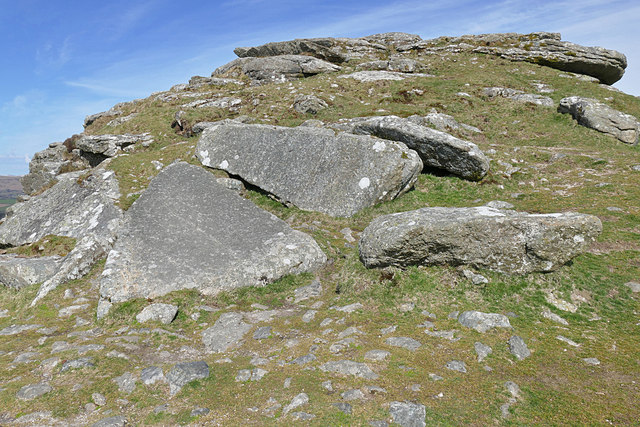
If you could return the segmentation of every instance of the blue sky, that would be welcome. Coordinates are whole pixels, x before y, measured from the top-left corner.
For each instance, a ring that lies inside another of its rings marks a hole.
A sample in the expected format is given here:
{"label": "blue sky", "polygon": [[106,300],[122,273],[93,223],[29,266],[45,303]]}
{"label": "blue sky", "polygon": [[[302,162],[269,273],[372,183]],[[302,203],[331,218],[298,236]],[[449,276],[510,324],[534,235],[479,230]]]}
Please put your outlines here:
{"label": "blue sky", "polygon": [[28,159],[51,142],[63,140],[74,133],[80,133],[85,115],[106,110],[116,103],[142,97],[186,81],[193,75],[209,75],[213,69],[235,58],[232,48],[295,38],[330,36],[358,37],[381,32],[400,31],[419,34],[424,38],[495,32],[513,32],[554,31],[562,33],[563,39],[588,46],[600,46],[621,51],[628,56],[629,66],[624,77],[616,86],[628,93],[640,96],[640,4],[635,0],[479,1],[369,0],[365,1],[245,0],[232,1],[116,0],[105,1],[83,0],[0,0],[0,39],[2,43],[3,65],[0,70],[0,175],[21,175],[28,171]]}

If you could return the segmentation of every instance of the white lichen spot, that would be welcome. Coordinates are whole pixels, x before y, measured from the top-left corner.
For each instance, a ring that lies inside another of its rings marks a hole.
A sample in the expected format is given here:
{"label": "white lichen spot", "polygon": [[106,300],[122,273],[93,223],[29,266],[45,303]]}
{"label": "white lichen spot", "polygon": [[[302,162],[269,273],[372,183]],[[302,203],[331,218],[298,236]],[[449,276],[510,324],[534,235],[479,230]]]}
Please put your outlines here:
{"label": "white lichen spot", "polygon": [[286,248],[289,250],[293,250],[297,249],[297,246],[292,244],[288,244],[290,245],[286,245]]}
{"label": "white lichen spot", "polygon": [[228,168],[229,164],[228,161],[224,160],[219,164],[219,168],[221,169],[225,169]]}
{"label": "white lichen spot", "polygon": [[376,141],[373,146],[372,149],[377,152],[379,152],[383,151],[386,147],[386,145],[384,141]]}
{"label": "white lichen spot", "polygon": [[285,258],[284,260],[283,258],[283,262],[285,265],[289,265],[291,264],[291,260],[287,258]]}
{"label": "white lichen spot", "polygon": [[201,162],[204,166],[211,166],[211,162],[209,156],[209,154],[207,150],[203,150],[205,151],[200,151],[200,155],[202,159]]}
{"label": "white lichen spot", "polygon": [[369,187],[370,186],[370,182],[369,178],[365,177],[359,181],[359,186],[361,189],[365,189]]}
{"label": "white lichen spot", "polygon": [[234,158],[236,160],[240,159],[239,158],[239,155],[235,155]]}
{"label": "white lichen spot", "polygon": [[576,243],[583,243],[585,240],[583,236],[581,235],[577,235],[573,237],[573,241]]}
{"label": "white lichen spot", "polygon": [[490,217],[501,217],[505,216],[505,214],[496,209],[483,206],[479,207],[474,208],[479,215]]}

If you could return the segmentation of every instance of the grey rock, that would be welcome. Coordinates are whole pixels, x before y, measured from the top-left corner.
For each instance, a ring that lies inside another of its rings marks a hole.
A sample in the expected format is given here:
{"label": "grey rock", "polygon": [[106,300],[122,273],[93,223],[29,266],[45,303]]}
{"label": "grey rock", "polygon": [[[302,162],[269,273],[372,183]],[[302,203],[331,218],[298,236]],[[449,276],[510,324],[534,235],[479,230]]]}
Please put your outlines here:
{"label": "grey rock", "polygon": [[353,389],[343,392],[341,395],[342,399],[347,400],[345,401],[356,400],[360,400],[364,399],[364,394],[361,390],[357,389]]}
{"label": "grey rock", "polygon": [[239,371],[235,379],[236,382],[256,381],[260,380],[269,372],[265,370],[260,368],[255,368],[250,370],[248,369],[244,369]]}
{"label": "grey rock", "polygon": [[583,358],[582,360],[587,364],[595,366],[600,365],[601,362],[596,358]]}
{"label": "grey rock", "polygon": [[[511,46],[502,47],[494,46],[483,46],[476,48],[474,52],[493,54],[514,61],[524,61],[546,66],[564,71],[579,73],[595,77],[606,84],[613,84],[621,78],[627,65],[626,57],[619,52],[598,47],[587,47],[560,40],[560,34],[556,33],[549,36],[548,32],[542,36],[513,34]],[[506,45],[503,38],[502,46]]]}
{"label": "grey rock", "polygon": [[499,209],[504,209],[508,210],[515,209],[514,205],[508,202],[496,200],[487,203],[484,205],[490,208]]}
{"label": "grey rock", "polygon": [[122,216],[121,210],[113,204],[120,196],[118,185],[114,172],[96,169],[79,184],[76,179],[62,180],[45,192],[22,203],[14,205],[13,215],[0,224],[0,245],[18,246],[33,243],[48,235],[66,236],[80,239],[90,233],[107,236],[112,234],[117,227]]}
{"label": "grey rock", "polygon": [[531,353],[523,339],[519,336],[516,335],[509,338],[508,343],[510,352],[519,360],[523,360],[530,356]]}
{"label": "grey rock", "polygon": [[263,326],[265,327],[261,327],[257,328],[253,335],[253,339],[258,340],[266,339],[270,337],[272,332],[272,327],[270,326]]}
{"label": "grey rock", "polygon": [[358,71],[356,72],[340,76],[337,78],[345,79],[349,78],[364,83],[382,81],[400,81],[408,78],[427,77],[431,77],[430,75],[421,73],[405,73],[390,71]]}
{"label": "grey rock", "polygon": [[364,356],[365,360],[378,361],[384,361],[391,354],[387,351],[383,350],[371,350],[364,354]]}
{"label": "grey rock", "polygon": [[137,378],[135,375],[130,372],[126,372],[120,376],[113,379],[113,381],[117,384],[120,391],[128,394],[134,391],[136,386]]}
{"label": "grey rock", "polygon": [[216,353],[222,353],[238,345],[246,333],[251,329],[252,326],[242,321],[243,317],[241,313],[228,312],[230,313],[223,313],[213,326],[202,332],[202,341],[208,351]]}
{"label": "grey rock", "polygon": [[347,60],[347,56],[332,48],[336,43],[335,39],[327,38],[318,38],[316,39],[297,39],[289,41],[277,42],[273,42],[254,47],[239,47],[233,50],[238,57],[269,57],[283,55],[310,55],[316,58],[335,63],[341,63]]}
{"label": "grey rock", "polygon": [[201,408],[199,407],[194,409],[190,412],[190,416],[192,417],[196,417],[204,415],[207,415],[210,411],[210,409],[206,408]]}
{"label": "grey rock", "polygon": [[166,376],[166,379],[170,386],[170,395],[173,396],[179,392],[182,388],[182,387],[190,382],[200,379],[209,378],[209,367],[205,361],[195,361],[193,362],[179,363],[173,366]]}
{"label": "grey rock", "polygon": [[351,216],[362,209],[384,201],[391,200],[409,190],[415,181],[422,166],[417,154],[401,143],[342,133],[337,135],[332,130],[303,127],[290,128],[262,125],[246,125],[229,124],[209,128],[203,133],[197,147],[197,156],[204,165],[224,170],[231,174],[236,175],[272,194],[284,202],[290,202],[302,209],[319,211],[334,216]]}
{"label": "grey rock", "polygon": [[413,59],[400,57],[393,57],[388,60],[380,60],[361,63],[356,66],[356,70],[383,71],[388,71],[406,73],[416,73],[424,70],[425,66],[421,63]]}
{"label": "grey rock", "polygon": [[329,349],[332,353],[336,354],[348,348],[353,344],[355,344],[355,339],[353,338],[346,338],[332,344]]}
{"label": "grey rock", "polygon": [[362,331],[358,330],[357,328],[352,326],[353,327],[349,327],[343,331],[338,334],[338,338],[341,339],[345,338],[351,335],[358,334],[362,334]]}
{"label": "grey rock", "polygon": [[146,385],[150,385],[154,384],[159,381],[164,381],[165,379],[163,371],[160,367],[153,366],[143,369],[140,375],[140,379],[142,383]]}
{"label": "grey rock", "polygon": [[114,416],[112,417],[105,418],[91,425],[91,427],[124,427],[128,424],[125,416]]}
{"label": "grey rock", "polygon": [[308,363],[310,363],[318,359],[317,358],[314,354],[307,354],[294,359],[289,363],[291,364],[304,365]]}
{"label": "grey rock", "polygon": [[320,111],[328,107],[328,104],[323,100],[314,95],[306,95],[300,94],[295,97],[292,107],[296,112],[303,114],[316,114]]}
{"label": "grey rock", "polygon": [[504,385],[507,390],[512,396],[512,397],[517,399],[520,398],[520,393],[521,391],[519,387],[515,382],[511,381],[507,381]]}
{"label": "grey rock", "polygon": [[102,394],[97,392],[92,394],[92,399],[96,406],[102,406],[106,405],[107,401],[105,396]]}
{"label": "grey rock", "polygon": [[193,76],[189,81],[188,86],[192,89],[197,89],[207,85],[214,86],[225,86],[233,84],[236,85],[243,85],[244,83],[238,80],[234,79],[217,78],[198,76]]}
{"label": "grey rock", "polygon": [[154,414],[159,414],[165,412],[169,409],[169,404],[165,403],[166,404],[159,405],[154,408],[153,411]]}
{"label": "grey rock", "polygon": [[284,407],[282,412],[284,416],[294,409],[298,408],[301,406],[308,404],[309,400],[309,396],[305,393],[301,393],[297,395],[296,395],[289,404]]}
{"label": "grey rock", "polygon": [[93,358],[89,357],[84,357],[64,362],[60,370],[61,373],[73,369],[80,369],[88,367],[95,367],[95,364],[93,362]]}
{"label": "grey rock", "polygon": [[455,338],[455,333],[459,331],[455,330],[433,331],[428,329],[424,331],[426,332],[424,333],[432,337],[443,338],[453,342],[457,341],[461,338]]}
{"label": "grey rock", "polygon": [[371,135],[388,140],[401,142],[418,153],[425,167],[440,169],[460,177],[471,180],[481,180],[489,170],[489,160],[474,143],[460,139],[448,134],[422,125],[411,119],[405,119],[395,116],[381,116],[350,119],[342,121],[332,127],[357,134]]}
{"label": "grey rock", "polygon": [[466,327],[474,329],[480,333],[484,333],[493,328],[511,328],[511,326],[508,317],[504,315],[496,313],[485,313],[477,311],[465,311],[459,316],[458,320],[460,324]]}
{"label": "grey rock", "polygon": [[442,376],[433,373],[429,373],[429,378],[433,381],[440,381],[444,379]]}
{"label": "grey rock", "polygon": [[85,345],[81,345],[77,347],[76,348],[78,355],[83,355],[89,352],[96,351],[102,351],[105,347],[104,345],[100,344],[89,344]]}
{"label": "grey rock", "polygon": [[26,258],[13,255],[0,255],[0,284],[16,289],[42,282],[55,274],[60,265],[61,256],[50,256],[34,258]]}
{"label": "grey rock", "polygon": [[235,97],[221,97],[223,98],[211,99],[203,99],[190,102],[181,106],[183,108],[215,108],[226,109],[232,111],[236,111],[242,103],[242,99]]}
{"label": "grey rock", "polygon": [[580,344],[568,338],[561,335],[559,335],[555,338],[571,346],[576,347],[580,347]]}
{"label": "grey rock", "polygon": [[351,375],[359,378],[372,379],[377,379],[378,375],[374,372],[365,364],[347,360],[341,360],[339,361],[330,361],[320,366],[320,370],[324,372],[333,372],[345,375]]}
{"label": "grey rock", "polygon": [[463,269],[462,273],[463,273],[464,277],[471,281],[473,285],[476,285],[485,284],[489,283],[488,279],[482,275],[467,269]]}
{"label": "grey rock", "polygon": [[85,117],[83,126],[85,128],[89,126],[99,119],[106,117],[112,117],[120,115],[124,112],[120,109],[125,106],[125,102],[117,104],[107,111],[101,112],[95,114],[89,115]]}
{"label": "grey rock", "polygon": [[403,427],[425,427],[426,425],[425,421],[426,417],[426,409],[424,405],[407,402],[401,402],[395,401],[390,403],[389,410],[393,422]]}
{"label": "grey rock", "polygon": [[304,300],[321,296],[323,291],[321,282],[316,279],[312,281],[312,283],[306,286],[298,288],[294,290],[294,304]]}
{"label": "grey rock", "polygon": [[34,358],[40,356],[40,353],[36,352],[24,352],[15,357],[13,361],[11,363],[12,365],[25,363],[29,363],[35,361]]}
{"label": "grey rock", "polygon": [[552,313],[548,308],[542,312],[542,316],[547,319],[551,320],[555,322],[566,326],[569,324],[566,320],[554,313]]}
{"label": "grey rock", "polygon": [[535,94],[527,94],[522,91],[508,88],[498,87],[490,87],[483,90],[484,95],[491,98],[496,97],[501,97],[511,99],[518,102],[528,104],[532,104],[550,107],[554,106],[555,104],[552,98],[546,96]]}
{"label": "grey rock", "polygon": [[77,305],[73,305],[66,307],[63,308],[59,310],[58,317],[63,318],[70,317],[76,313],[84,311],[89,308],[90,304],[81,304]]}
{"label": "grey rock", "polygon": [[109,157],[113,157],[128,147],[137,144],[144,146],[150,145],[153,141],[153,137],[148,133],[142,134],[131,134],[113,135],[109,134],[99,135],[84,135],[75,142],[75,146],[80,150],[82,154],[88,153],[92,155],[91,159],[92,166],[95,166],[103,160]]}
{"label": "grey rock", "polygon": [[302,317],[302,321],[306,323],[308,323],[312,321],[315,317],[317,313],[317,310],[308,310]]}
{"label": "grey rock", "polygon": [[637,118],[631,115],[620,112],[594,99],[573,96],[561,99],[557,112],[569,114],[581,125],[612,136],[625,143],[635,145],[637,144],[640,136],[640,123]]}
{"label": "grey rock", "polygon": [[315,415],[304,412],[299,411],[297,412],[292,412],[291,414],[291,418],[292,420],[301,421],[309,421],[315,418]]}
{"label": "grey rock", "polygon": [[14,335],[31,330],[40,328],[43,326],[41,325],[11,325],[0,330],[0,336],[7,336]]}
{"label": "grey rock", "polygon": [[160,322],[163,324],[170,324],[175,318],[178,312],[178,307],[171,304],[153,303],[142,310],[136,317],[138,322],[143,323],[150,321]]}
{"label": "grey rock", "polygon": [[462,124],[458,122],[451,116],[443,113],[439,113],[433,109],[430,113],[423,117],[415,115],[408,117],[408,120],[420,125],[430,125],[443,132],[448,132],[455,131],[465,133],[483,133],[480,129],[466,124]]}
{"label": "grey rock", "polygon": [[586,250],[602,231],[602,224],[596,216],[571,213],[543,214],[532,214],[481,207],[471,208],[427,208],[377,217],[364,231],[359,244],[360,258],[367,268],[374,267],[447,264],[452,265],[469,265],[476,268],[484,268],[509,274],[525,274],[538,271],[546,272],[555,270]]}
{"label": "grey rock", "polygon": [[352,407],[349,403],[343,402],[336,402],[338,403],[333,403],[332,406],[333,406],[342,412],[348,415],[351,415],[352,411]]}
{"label": "grey rock", "polygon": [[368,424],[373,427],[387,427],[389,426],[388,422],[387,422],[383,420],[371,420],[367,422],[369,423]]}
{"label": "grey rock", "polygon": [[416,340],[412,338],[408,337],[390,337],[385,340],[386,344],[391,346],[404,348],[411,351],[415,351],[420,348],[422,344]]}
{"label": "grey rock", "polygon": [[76,151],[69,152],[66,146],[61,143],[56,143],[45,149],[39,152],[35,153],[29,164],[29,173],[20,178],[21,183],[24,191],[27,195],[34,195],[43,191],[54,183],[58,175],[64,172],[79,171],[90,167],[89,161],[79,156],[80,153]]}
{"label": "grey rock", "polygon": [[478,357],[478,359],[477,359],[479,363],[483,361],[486,357],[492,353],[492,349],[491,347],[480,342],[475,342],[474,344],[474,348]]}
{"label": "grey rock", "polygon": [[364,307],[361,303],[357,302],[358,303],[354,303],[344,306],[335,308],[336,310],[347,313],[351,313],[360,309]]}
{"label": "grey rock", "polygon": [[254,84],[258,84],[274,82],[278,83],[328,72],[337,72],[342,68],[327,61],[303,55],[278,55],[280,56],[262,57],[251,57],[239,58],[214,70],[212,77],[223,75],[234,77],[240,77],[244,74],[251,79]]}
{"label": "grey rock", "polygon": [[113,250],[109,253],[100,284],[101,300],[110,303],[126,301],[133,298],[153,298],[179,289],[195,289],[204,294],[209,295],[243,286],[263,286],[285,275],[306,272],[319,267],[326,261],[326,257],[315,241],[306,234],[291,229],[287,224],[217,183],[215,177],[204,169],[184,163],[175,163],[164,168],[127,212],[122,229]]}
{"label": "grey rock", "polygon": [[629,288],[632,291],[630,292],[636,293],[640,292],[640,283],[632,281],[630,282],[625,283],[625,286]]}
{"label": "grey rock", "polygon": [[16,396],[18,399],[25,400],[32,400],[43,395],[52,391],[53,389],[49,384],[45,383],[39,383],[37,384],[27,385],[22,387],[17,393]]}
{"label": "grey rock", "polygon": [[463,373],[467,372],[465,363],[463,361],[453,360],[448,362],[447,362],[445,366],[447,369]]}

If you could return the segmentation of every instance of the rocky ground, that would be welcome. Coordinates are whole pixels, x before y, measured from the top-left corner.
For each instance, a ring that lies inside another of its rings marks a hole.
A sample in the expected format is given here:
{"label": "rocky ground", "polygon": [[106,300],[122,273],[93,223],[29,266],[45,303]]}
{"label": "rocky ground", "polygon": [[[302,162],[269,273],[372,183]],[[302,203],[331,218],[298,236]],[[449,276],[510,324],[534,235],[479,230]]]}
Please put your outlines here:
{"label": "rocky ground", "polygon": [[38,153],[23,184],[30,196],[14,207],[0,228],[0,281],[7,286],[0,290],[0,425],[279,425],[292,422],[307,425],[611,424],[632,426],[640,421],[640,354],[637,347],[640,282],[640,159],[637,146],[639,100],[606,86],[621,77],[626,61],[616,52],[580,47],[545,33],[534,35],[494,35],[425,41],[413,35],[389,34],[360,39],[301,40],[235,50],[240,58],[202,78],[86,118],[85,133]]}

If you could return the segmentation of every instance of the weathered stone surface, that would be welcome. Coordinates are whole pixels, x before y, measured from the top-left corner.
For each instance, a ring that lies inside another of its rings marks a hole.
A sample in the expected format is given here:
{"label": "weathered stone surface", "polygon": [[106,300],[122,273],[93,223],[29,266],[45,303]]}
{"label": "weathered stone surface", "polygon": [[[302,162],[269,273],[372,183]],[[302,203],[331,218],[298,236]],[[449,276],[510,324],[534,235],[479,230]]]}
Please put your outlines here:
{"label": "weathered stone surface", "polygon": [[295,79],[312,76],[322,73],[339,71],[341,67],[323,60],[304,55],[279,55],[281,56],[239,58],[229,63],[218,68],[212,73],[212,77],[223,75],[238,77],[245,75],[252,79],[254,83],[282,82]]}
{"label": "weathered stone surface", "polygon": [[453,360],[448,362],[447,362],[445,366],[447,369],[463,373],[467,372],[465,363],[462,361],[457,360]]}
{"label": "weathered stone surface", "polygon": [[294,397],[290,403],[283,408],[283,415],[287,414],[292,410],[309,403],[309,398],[307,394],[305,393],[300,393]]}
{"label": "weathered stone surface", "polygon": [[504,315],[496,313],[485,313],[477,311],[464,311],[458,318],[458,322],[463,326],[474,329],[480,333],[484,333],[491,329],[499,327],[502,328],[511,328],[511,326],[508,317]]}
{"label": "weathered stone surface", "polygon": [[14,335],[27,331],[35,329],[42,327],[42,325],[11,325],[0,330],[0,336],[7,336]]}
{"label": "weathered stone surface", "polygon": [[330,361],[320,366],[319,369],[325,372],[333,372],[348,375],[352,375],[360,378],[371,379],[377,379],[378,375],[374,372],[365,364],[347,360],[341,360],[339,361]]}
{"label": "weathered stone surface", "polygon": [[0,284],[9,287],[17,289],[37,283],[41,283],[50,277],[54,275],[60,266],[61,257],[57,256],[50,256],[35,258],[26,258],[13,255],[0,255]]}
{"label": "weathered stone surface", "polygon": [[53,389],[49,384],[45,383],[39,383],[37,384],[27,385],[21,388],[16,395],[17,399],[28,400],[32,400],[45,394],[53,390]]}
{"label": "weathered stone surface", "polygon": [[47,148],[39,152],[35,153],[29,164],[29,173],[20,178],[20,181],[26,194],[31,195],[36,194],[51,184],[59,173],[81,170],[90,167],[89,162],[69,152],[66,146],[61,143],[53,143]]}
{"label": "weathered stone surface", "polygon": [[295,97],[292,107],[294,110],[302,114],[317,114],[319,111],[328,107],[328,104],[323,100],[314,95],[308,95],[300,94]]}
{"label": "weathered stone surface", "polygon": [[512,47],[482,46],[474,49],[474,52],[491,54],[515,61],[524,61],[546,66],[565,71],[588,75],[597,78],[605,84],[613,84],[621,78],[627,65],[626,56],[618,52],[598,47],[587,47],[560,40],[560,33],[539,33],[528,35],[511,34],[509,38],[499,34],[493,35],[500,38],[502,44],[512,42]]}
{"label": "weathered stone surface", "polygon": [[412,59],[400,57],[394,57],[388,60],[381,60],[362,63],[357,65],[356,69],[360,70],[379,71],[388,71],[406,73],[416,73],[424,70],[425,66],[421,63]]}
{"label": "weathered stone surface", "polygon": [[587,249],[602,231],[602,224],[596,216],[571,213],[545,214],[532,214],[482,207],[470,208],[427,208],[377,217],[363,232],[360,242],[360,258],[367,267],[449,264],[454,265],[468,265],[510,274],[525,274],[536,271],[553,271]]}
{"label": "weathered stone surface", "polygon": [[466,179],[479,180],[486,174],[489,168],[489,161],[474,143],[456,138],[446,133],[415,123],[415,119],[405,119],[395,116],[379,116],[344,120],[333,127],[357,134],[372,135],[384,139],[401,142],[418,153],[425,167],[437,168],[448,172]]}
{"label": "weathered stone surface", "polygon": [[238,344],[238,343],[251,328],[252,326],[242,321],[243,317],[241,313],[228,312],[230,313],[223,313],[213,326],[202,332],[202,341],[208,351],[219,353],[224,352]]}
{"label": "weathered stone surface", "polygon": [[178,307],[172,304],[154,303],[144,308],[136,317],[137,321],[141,323],[152,321],[158,321],[164,324],[170,324],[175,318],[178,312]]}
{"label": "weathered stone surface", "polygon": [[416,115],[408,117],[407,119],[419,125],[429,125],[434,127],[438,130],[444,132],[449,132],[454,131],[461,132],[466,134],[471,133],[482,133],[481,130],[473,126],[457,122],[452,116],[442,113],[437,112],[434,108],[430,113],[423,117]]}
{"label": "weathered stone surface", "polygon": [[508,343],[509,349],[511,353],[519,360],[523,360],[531,355],[531,353],[526,344],[524,340],[519,336],[516,335],[509,338]]}
{"label": "weathered stone surface", "polygon": [[380,361],[384,361],[389,355],[390,357],[390,352],[383,350],[371,350],[364,354],[364,356],[365,360]]}
{"label": "weathered stone surface", "polygon": [[242,103],[242,99],[234,97],[221,97],[223,98],[209,99],[204,99],[193,101],[189,103],[182,105],[182,108],[214,108],[227,109],[231,111],[236,111]]}
{"label": "weathered stone surface", "polygon": [[383,81],[387,80],[390,81],[400,81],[408,78],[425,77],[431,77],[430,75],[421,73],[404,73],[392,71],[360,71],[340,76],[337,78],[345,79],[350,78],[364,83],[368,82]]}
{"label": "weathered stone surface", "polygon": [[316,279],[312,281],[312,283],[306,286],[301,287],[294,290],[294,303],[298,304],[297,303],[307,299],[314,298],[318,297],[322,295],[323,290],[321,282]]}
{"label": "weathered stone surface", "polygon": [[118,185],[114,172],[96,169],[79,184],[75,178],[62,180],[45,192],[22,203],[14,205],[13,214],[0,224],[0,245],[18,246],[32,243],[48,235],[54,235],[81,238],[90,233],[109,236],[119,224],[123,212],[113,204],[120,196]]}
{"label": "weathered stone surface", "polygon": [[426,409],[424,405],[407,402],[401,402],[395,401],[390,403],[389,412],[394,423],[395,423],[403,427],[425,427],[426,425],[425,421],[426,417]]}
{"label": "weathered stone surface", "polygon": [[89,357],[84,357],[65,362],[62,366],[60,370],[61,373],[73,369],[79,369],[87,367],[95,367],[95,364],[93,362],[93,358]]}
{"label": "weathered stone surface", "polygon": [[112,157],[128,147],[135,144],[139,143],[144,146],[150,145],[153,141],[152,136],[148,133],[142,134],[132,134],[112,135],[108,134],[100,135],[85,135],[75,141],[75,146],[83,152],[106,157]]}
{"label": "weathered stone surface", "polygon": [[327,258],[313,239],[305,234],[291,229],[282,221],[217,183],[214,175],[201,168],[183,163],[175,163],[165,168],[151,183],[148,188],[127,212],[121,232],[114,248],[109,254],[101,280],[100,294],[104,302],[122,302],[134,298],[152,298],[180,289],[196,289],[207,296],[242,286],[263,286],[285,275],[310,271],[322,265]]}
{"label": "weathered stone surface", "polygon": [[415,351],[420,348],[422,344],[418,341],[412,338],[408,337],[390,337],[385,340],[385,343],[391,346],[404,348],[411,351]]}
{"label": "weathered stone surface", "polygon": [[631,281],[624,284],[631,290],[631,292],[636,293],[640,292],[640,282],[637,282]]}
{"label": "weathered stone surface", "polygon": [[233,50],[238,57],[269,57],[283,55],[309,55],[327,61],[335,63],[342,63],[348,58],[343,54],[330,48],[335,44],[335,39],[327,38],[318,38],[316,39],[297,39],[289,41],[277,42],[273,42],[254,47],[239,47]]}
{"label": "weathered stone surface", "polygon": [[334,216],[350,216],[362,209],[383,201],[391,200],[411,188],[422,168],[422,163],[416,153],[400,142],[390,142],[374,138],[341,133],[336,136],[333,130],[304,127],[291,128],[262,125],[247,125],[228,124],[205,129],[197,145],[197,156],[204,165],[224,170],[231,174],[236,175],[274,195],[283,201],[292,203],[302,209],[319,211]]}
{"label": "weathered stone surface", "polygon": [[145,368],[141,371],[140,378],[141,382],[146,385],[150,385],[154,384],[159,381],[164,381],[165,379],[163,371],[160,367],[153,366]]}
{"label": "weathered stone surface", "polygon": [[581,125],[615,137],[621,141],[628,144],[636,145],[640,137],[640,123],[636,117],[618,111],[594,99],[575,96],[562,99],[558,107],[558,112],[571,114],[572,117]]}
{"label": "weathered stone surface", "polygon": [[192,381],[200,379],[208,378],[210,373],[208,364],[202,360],[193,362],[179,363],[173,366],[166,376],[166,379],[170,386],[170,393],[172,397],[179,392],[183,386]]}
{"label": "weathered stone surface", "polygon": [[105,418],[91,425],[91,427],[124,427],[128,424],[125,416],[114,416],[112,417]]}
{"label": "weathered stone surface", "polygon": [[119,390],[128,394],[134,391],[136,386],[137,380],[137,376],[136,376],[130,372],[125,372],[124,374],[113,379],[113,380],[118,386]]}
{"label": "weathered stone surface", "polygon": [[490,87],[483,90],[484,95],[491,98],[498,97],[508,98],[521,103],[538,105],[550,107],[554,106],[555,104],[552,98],[536,94],[528,94],[522,91],[508,88],[498,87]]}
{"label": "weathered stone surface", "polygon": [[475,342],[474,344],[474,348],[478,357],[478,362],[481,362],[488,356],[492,353],[492,349],[491,347],[480,342]]}

